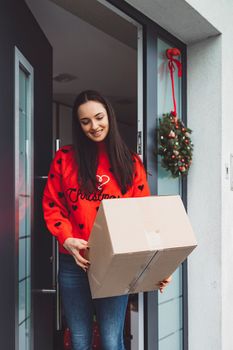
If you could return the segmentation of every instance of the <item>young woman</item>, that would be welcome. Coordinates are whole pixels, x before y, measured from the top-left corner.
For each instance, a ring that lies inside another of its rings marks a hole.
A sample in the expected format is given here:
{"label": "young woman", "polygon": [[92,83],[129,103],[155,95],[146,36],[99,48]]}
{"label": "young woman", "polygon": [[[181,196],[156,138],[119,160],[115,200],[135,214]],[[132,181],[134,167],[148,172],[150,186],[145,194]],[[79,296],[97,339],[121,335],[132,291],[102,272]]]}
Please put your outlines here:
{"label": "young woman", "polygon": [[[73,145],[63,147],[57,151],[51,166],[43,198],[44,217],[50,232],[57,237],[59,244],[60,258],[59,280],[64,311],[67,323],[71,331],[73,350],[92,350],[92,334],[93,314],[96,314],[101,336],[102,350],[124,350],[123,331],[125,315],[128,299],[127,295],[92,300],[86,272],[90,262],[84,257],[84,252],[88,247],[88,240],[101,200],[111,198],[148,196],[150,194],[145,171],[142,163],[137,155],[130,151],[120,136],[112,106],[104,97],[97,92],[88,90],[81,93],[76,98],[73,108]],[[160,283],[160,292],[169,283],[170,279],[166,279]]]}

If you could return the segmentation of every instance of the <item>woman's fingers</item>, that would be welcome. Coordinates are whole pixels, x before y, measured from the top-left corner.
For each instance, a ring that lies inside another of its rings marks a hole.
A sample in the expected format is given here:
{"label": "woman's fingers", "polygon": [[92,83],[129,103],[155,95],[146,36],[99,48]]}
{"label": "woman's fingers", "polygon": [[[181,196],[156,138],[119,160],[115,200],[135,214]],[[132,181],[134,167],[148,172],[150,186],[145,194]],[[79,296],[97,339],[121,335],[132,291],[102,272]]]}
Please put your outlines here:
{"label": "woman's fingers", "polygon": [[82,239],[79,239],[79,244],[82,248],[80,249],[86,249],[88,246],[88,242]]}
{"label": "woman's fingers", "polygon": [[170,276],[163,281],[163,282],[170,283],[172,280],[172,275]]}
{"label": "woman's fingers", "polygon": [[84,240],[80,239],[74,239],[73,243],[73,247],[79,249],[79,250],[83,249],[87,249],[88,247],[88,242]]}
{"label": "woman's fingers", "polygon": [[73,255],[75,255],[76,259],[81,263],[87,266],[91,265],[90,264],[90,262],[83,257],[82,256],[80,253],[74,250]]}
{"label": "woman's fingers", "polygon": [[66,239],[63,245],[67,250],[71,250],[73,248],[80,250],[83,249],[87,249],[88,247],[88,242],[82,239],[74,238],[69,237],[69,238]]}
{"label": "woman's fingers", "polygon": [[162,293],[164,289],[172,280],[172,275],[166,278],[162,281],[159,283],[159,289],[161,293]]}
{"label": "woman's fingers", "polygon": [[70,238],[67,238],[63,245],[70,253],[74,258],[77,264],[78,265],[86,272],[90,264],[90,262],[81,255],[79,251],[81,250],[85,250],[89,248],[88,246],[88,242],[82,239],[74,238],[68,237]]}
{"label": "woman's fingers", "polygon": [[84,258],[82,256],[76,249],[73,249],[71,252],[77,264],[78,265],[83,268],[85,272],[86,272],[90,265],[90,262]]}
{"label": "woman's fingers", "polygon": [[88,269],[88,265],[82,263],[78,260],[76,256],[73,255],[74,258],[77,265],[81,267],[86,273]]}

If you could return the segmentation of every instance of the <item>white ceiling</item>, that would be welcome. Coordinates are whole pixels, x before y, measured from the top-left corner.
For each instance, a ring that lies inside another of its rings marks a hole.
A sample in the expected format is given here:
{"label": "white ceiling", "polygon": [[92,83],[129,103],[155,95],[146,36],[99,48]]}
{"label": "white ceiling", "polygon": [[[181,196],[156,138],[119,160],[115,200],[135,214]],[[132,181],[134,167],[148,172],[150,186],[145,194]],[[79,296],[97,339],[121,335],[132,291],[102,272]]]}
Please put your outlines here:
{"label": "white ceiling", "polygon": [[219,35],[220,31],[211,24],[186,1],[184,0],[148,0],[144,1],[140,0],[124,0],[144,14],[149,18],[185,43],[190,44],[200,41],[213,36]]}
{"label": "white ceiling", "polygon": [[[107,7],[101,4],[105,0],[25,0],[53,48],[53,77],[65,73],[78,77],[74,81],[63,83],[54,82],[54,99],[72,105],[75,95],[85,89],[97,89],[117,103],[126,105],[136,104],[137,98],[137,27],[129,21],[115,13]],[[220,33],[211,25],[184,0],[126,0],[157,23],[188,44]]]}
{"label": "white ceiling", "polygon": [[[113,13],[111,18],[111,11],[101,13],[102,18],[93,18],[97,12],[93,11],[91,17],[88,8],[88,2],[93,2],[93,0],[85,0],[85,4],[77,0],[55,1],[61,3],[65,9],[51,1],[47,0],[25,0],[30,9],[49,41],[53,49],[53,77],[66,72],[78,78],[74,81],[63,83],[54,82],[54,99],[71,105],[75,96],[81,91],[85,89],[94,89],[98,90],[107,96],[113,101],[125,104],[135,103],[137,99],[137,51],[135,47],[137,46],[137,30],[135,26]],[[116,26],[111,26],[111,22],[120,20],[122,30],[113,31]],[[100,29],[75,15],[80,12],[82,18],[88,17],[89,22],[99,25]],[[82,7],[86,4],[86,8]]]}

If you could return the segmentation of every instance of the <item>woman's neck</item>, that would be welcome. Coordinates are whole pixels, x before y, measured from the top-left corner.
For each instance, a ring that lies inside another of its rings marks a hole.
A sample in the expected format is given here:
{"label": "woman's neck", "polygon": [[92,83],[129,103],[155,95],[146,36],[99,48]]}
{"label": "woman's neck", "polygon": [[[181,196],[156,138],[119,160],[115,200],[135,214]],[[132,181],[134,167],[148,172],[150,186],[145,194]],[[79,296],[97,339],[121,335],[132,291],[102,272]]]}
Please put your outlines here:
{"label": "woman's neck", "polygon": [[97,147],[99,152],[106,151],[106,145],[105,141],[102,141],[97,143]]}

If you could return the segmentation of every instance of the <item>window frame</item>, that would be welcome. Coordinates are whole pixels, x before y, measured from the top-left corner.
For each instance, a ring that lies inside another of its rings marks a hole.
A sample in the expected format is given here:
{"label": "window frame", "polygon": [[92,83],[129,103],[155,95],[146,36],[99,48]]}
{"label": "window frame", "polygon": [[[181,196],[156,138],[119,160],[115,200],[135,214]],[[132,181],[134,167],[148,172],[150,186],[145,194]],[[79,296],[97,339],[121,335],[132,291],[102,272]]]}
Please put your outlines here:
{"label": "window frame", "polygon": [[[29,130],[30,158],[30,166],[29,170],[30,174],[30,181],[29,188],[31,195],[31,199],[30,204],[31,208],[30,221],[30,231],[33,232],[33,219],[34,205],[33,201],[34,195],[34,188],[33,184],[34,174],[34,132],[33,134],[34,126],[34,74],[34,70],[32,66],[19,49],[15,45],[14,50],[14,61],[15,65],[14,74],[14,174],[15,178],[14,189],[15,203],[14,207],[15,229],[15,252],[14,256],[15,276],[14,280],[15,288],[15,350],[19,350],[19,316],[18,318],[19,302],[18,298],[19,294],[19,286],[18,282],[19,270],[19,189],[19,153],[18,149],[20,140],[19,137],[19,96],[20,92],[19,83],[19,74],[21,69],[25,72],[28,78],[27,85],[27,97],[26,99],[29,122],[28,126]],[[30,350],[33,350],[33,337],[32,314],[32,294],[31,292],[30,301],[31,306],[30,325]],[[32,268],[30,265],[30,269],[31,281],[32,279]],[[31,247],[32,245],[32,237],[31,239]]]}

